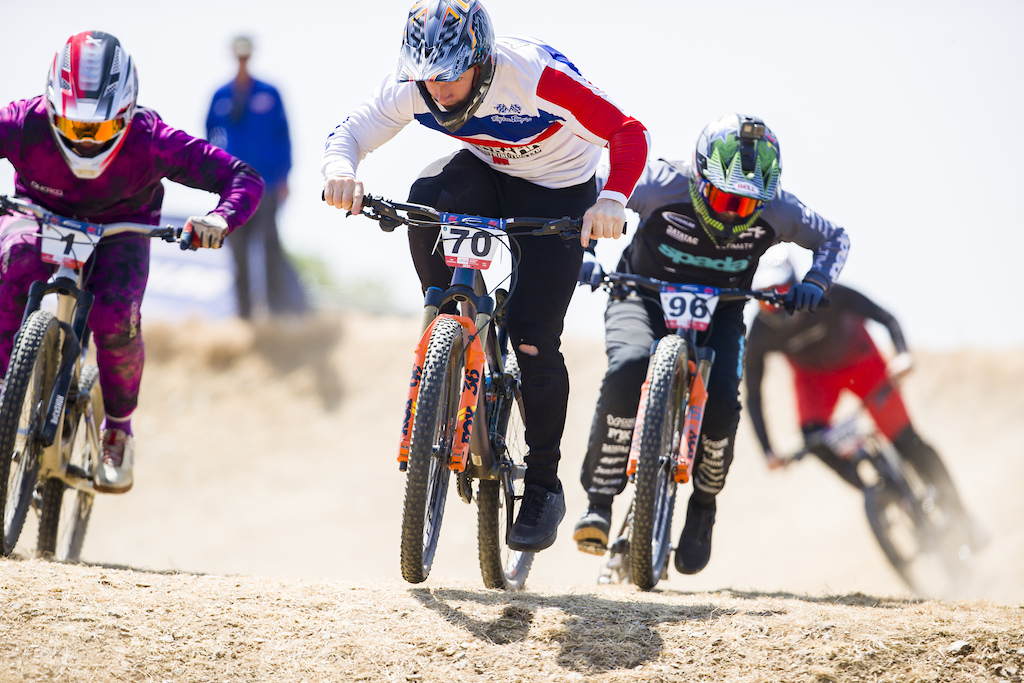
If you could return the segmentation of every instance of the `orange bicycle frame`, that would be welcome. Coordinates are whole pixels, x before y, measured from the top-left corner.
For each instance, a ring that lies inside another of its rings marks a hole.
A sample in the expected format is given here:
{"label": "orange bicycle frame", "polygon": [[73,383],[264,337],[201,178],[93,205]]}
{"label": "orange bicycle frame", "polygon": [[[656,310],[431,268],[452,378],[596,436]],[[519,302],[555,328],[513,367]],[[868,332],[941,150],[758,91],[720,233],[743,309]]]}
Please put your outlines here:
{"label": "orange bicycle frame", "polygon": [[407,462],[413,424],[423,368],[430,336],[434,326],[440,318],[451,318],[461,325],[471,341],[465,351],[466,357],[456,427],[453,438],[452,458],[448,468],[455,472],[463,472],[467,465],[474,420],[483,371],[485,358],[475,322],[468,317],[444,314],[435,318],[425,329],[416,347],[410,382],[410,387],[403,420],[398,458],[399,463]]}

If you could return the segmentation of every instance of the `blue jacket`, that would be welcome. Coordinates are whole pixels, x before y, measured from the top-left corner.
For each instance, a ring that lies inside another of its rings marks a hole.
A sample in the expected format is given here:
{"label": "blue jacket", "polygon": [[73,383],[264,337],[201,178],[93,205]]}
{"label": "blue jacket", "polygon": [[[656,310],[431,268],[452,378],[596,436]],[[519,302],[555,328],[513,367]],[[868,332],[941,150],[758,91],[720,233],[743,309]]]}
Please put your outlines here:
{"label": "blue jacket", "polygon": [[212,100],[206,123],[207,137],[210,142],[253,166],[264,178],[268,192],[286,180],[291,164],[291,148],[288,126],[282,101],[277,89],[262,81],[251,79],[252,88],[242,105],[235,111],[234,94],[235,84],[234,80],[217,90]]}

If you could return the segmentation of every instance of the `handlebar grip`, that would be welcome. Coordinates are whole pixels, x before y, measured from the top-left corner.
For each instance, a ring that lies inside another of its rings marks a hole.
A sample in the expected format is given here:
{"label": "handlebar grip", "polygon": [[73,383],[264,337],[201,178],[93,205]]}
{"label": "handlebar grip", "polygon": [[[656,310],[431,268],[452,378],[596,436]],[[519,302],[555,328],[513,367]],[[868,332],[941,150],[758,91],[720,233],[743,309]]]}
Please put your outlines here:
{"label": "handlebar grip", "polygon": [[188,250],[197,251],[197,246],[193,244],[193,230],[191,226],[187,224],[182,229],[181,233],[178,239],[179,247],[182,251]]}

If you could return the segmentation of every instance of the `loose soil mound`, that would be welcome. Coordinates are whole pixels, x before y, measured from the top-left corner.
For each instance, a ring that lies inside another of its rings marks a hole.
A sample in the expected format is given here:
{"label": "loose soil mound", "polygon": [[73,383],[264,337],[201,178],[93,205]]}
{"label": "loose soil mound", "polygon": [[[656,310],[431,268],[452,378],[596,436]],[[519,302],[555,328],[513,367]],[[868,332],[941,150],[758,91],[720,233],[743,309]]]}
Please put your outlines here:
{"label": "loose soil mound", "polygon": [[[1023,479],[1024,354],[1017,352],[920,353],[905,396],[919,430],[943,455],[969,506],[993,541],[976,559],[976,581],[958,602],[919,602],[908,594],[871,538],[858,496],[815,460],[775,473],[766,471],[746,421],[741,426],[735,463],[720,501],[713,559],[705,571],[691,578],[674,573],[652,593],[595,584],[601,560],[576,552],[569,530],[586,503],[576,479],[605,362],[601,336],[567,338],[563,346],[573,383],[561,471],[569,508],[558,543],[538,556],[524,594],[483,591],[475,561],[475,510],[450,496],[438,555],[429,581],[416,587],[401,582],[397,556],[403,479],[394,460],[417,320],[382,316],[336,314],[253,326],[241,322],[146,325],[147,366],[135,428],[139,443],[135,487],[128,495],[98,497],[80,567],[30,560],[34,528],[27,526],[17,556],[0,562],[0,680],[511,680],[675,680],[786,681],[1019,679],[1024,669],[1024,546],[1018,485]],[[797,444],[785,365],[777,361],[768,367],[768,418],[781,446]]]}
{"label": "loose soil mound", "polygon": [[97,567],[62,566],[35,561],[0,563],[0,648],[0,681],[277,681],[511,681],[788,681],[821,683],[843,681],[1019,681],[1024,667],[1023,610],[979,601],[944,604],[852,595],[815,597],[730,591],[694,594],[669,589],[645,594],[616,585],[563,592],[543,589],[515,595],[460,585],[413,587],[389,581],[361,583],[155,573]]}

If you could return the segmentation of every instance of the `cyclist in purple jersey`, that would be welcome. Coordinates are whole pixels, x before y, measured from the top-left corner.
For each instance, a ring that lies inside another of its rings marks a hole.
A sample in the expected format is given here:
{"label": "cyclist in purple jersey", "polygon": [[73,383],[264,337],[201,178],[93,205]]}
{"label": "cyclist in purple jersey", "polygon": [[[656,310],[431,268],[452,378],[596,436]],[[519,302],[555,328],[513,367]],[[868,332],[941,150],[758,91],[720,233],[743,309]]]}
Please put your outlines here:
{"label": "cyclist in purple jersey", "polygon": [[[264,182],[253,168],[212,145],[166,125],[154,111],[136,106],[138,84],[135,63],[113,35],[91,30],[71,36],[53,58],[45,94],[0,108],[0,155],[15,167],[15,193],[56,213],[95,223],[128,222],[156,225],[160,220],[164,178],[220,195],[220,202],[208,215],[190,217],[186,223],[196,247],[219,248],[227,234],[250,218],[263,194]],[[100,242],[87,267],[92,273],[86,288],[96,296],[88,321],[95,343],[106,414],[103,435],[103,458],[96,476],[96,489],[112,493],[131,489],[134,448],[130,418],[136,406],[144,359],[139,309],[149,274],[149,238],[125,233]],[[48,279],[54,268],[40,260],[36,223],[21,216],[1,216],[0,221],[0,369],[6,370],[32,281]]]}

